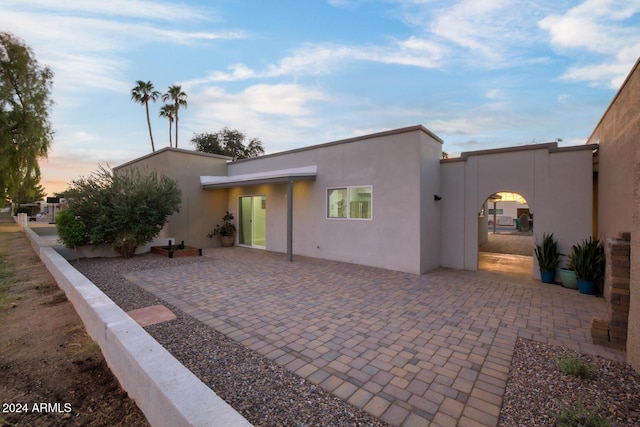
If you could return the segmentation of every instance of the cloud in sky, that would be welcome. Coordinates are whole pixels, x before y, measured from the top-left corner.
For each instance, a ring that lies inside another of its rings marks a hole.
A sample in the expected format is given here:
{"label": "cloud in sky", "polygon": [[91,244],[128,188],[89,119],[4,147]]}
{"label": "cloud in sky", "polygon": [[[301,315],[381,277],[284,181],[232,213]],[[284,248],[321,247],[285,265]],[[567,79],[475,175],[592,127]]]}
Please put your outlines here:
{"label": "cloud in sky", "polygon": [[[152,80],[160,92],[171,84],[181,84],[189,96],[187,109],[180,116],[180,146],[187,149],[192,134],[230,126],[262,139],[270,152],[422,122],[445,140],[445,150],[455,153],[468,144],[481,148],[558,137],[572,141],[588,135],[640,53],[640,0],[519,0],[336,0],[297,4],[216,2],[215,7],[203,0],[189,0],[179,3],[133,0],[90,2],[79,0],[6,0],[0,7],[0,27],[17,35],[32,47],[40,61],[51,66],[55,73],[54,89],[56,141],[49,161],[42,164],[46,181],[48,166],[67,161],[81,167],[100,162],[118,163],[147,153],[150,148],[143,108],[129,101],[129,92],[137,79]],[[154,135],[159,147],[168,145],[168,123],[156,115],[161,103],[151,105]]]}
{"label": "cloud in sky", "polygon": [[[269,145],[270,152],[287,149],[287,143],[299,143],[304,140],[305,133],[316,129],[321,119],[315,116],[314,105],[318,103],[331,102],[329,95],[316,88],[295,84],[256,84],[247,87],[238,92],[228,91],[218,86],[208,86],[202,90],[196,91],[189,101],[193,106],[194,113],[187,118],[189,129],[199,129],[196,133],[216,130],[226,126],[243,130],[250,137],[258,137],[264,141],[275,141]],[[187,140],[180,144],[184,147],[189,147]]]}
{"label": "cloud in sky", "polygon": [[443,53],[440,46],[430,41],[412,36],[405,40],[394,40],[385,45],[367,45],[359,46],[327,44],[316,44],[308,43],[296,48],[288,55],[282,58],[275,64],[270,64],[262,70],[255,70],[242,63],[231,64],[226,71],[217,70],[210,73],[206,78],[193,80],[190,84],[200,84],[208,82],[219,82],[288,76],[326,74],[334,73],[340,65],[357,61],[376,62],[386,64],[404,65],[425,68],[438,68]]}
{"label": "cloud in sky", "polygon": [[640,35],[637,16],[640,12],[640,0],[588,0],[561,14],[552,14],[539,21],[540,27],[548,32],[552,47],[563,52],[588,52],[598,54],[600,61],[582,65],[573,65],[561,76],[564,80],[585,81],[592,85],[604,85],[616,90],[623,81],[628,72],[632,63],[637,60],[640,53]]}
{"label": "cloud in sky", "polygon": [[[246,35],[239,31],[223,30],[216,32],[179,30],[162,25],[182,20],[184,26],[191,20],[206,20],[207,16],[196,9],[142,1],[131,1],[89,2],[68,0],[52,2],[33,0],[14,2],[12,8],[1,12],[0,23],[3,28],[16,34],[25,40],[31,41],[40,61],[49,65],[56,71],[56,85],[65,85],[65,90],[75,90],[87,87],[107,90],[128,91],[129,79],[125,72],[135,59],[127,56],[136,47],[152,43],[157,44],[191,45],[195,43],[242,38]],[[154,24],[146,20],[161,20]],[[119,16],[127,19],[118,20]]]}
{"label": "cloud in sky", "polygon": [[526,43],[523,30],[526,25],[519,11],[520,5],[508,0],[489,0],[480,2],[471,0],[465,0],[444,9],[427,27],[429,31],[465,49],[476,52],[478,64],[492,64],[497,65],[513,59],[504,56],[508,53],[511,44],[515,42],[522,44]]}
{"label": "cloud in sky", "polygon": [[73,0],[57,0],[53,2],[46,0],[15,0],[8,3],[13,7],[18,7],[43,9],[56,12],[76,14],[85,14],[101,16],[105,15],[114,17],[141,18],[168,21],[182,21],[211,19],[216,13],[213,9],[202,7],[186,7],[182,4],[164,3],[154,1],[134,0],[113,0],[102,2],[92,2]]}
{"label": "cloud in sky", "polygon": [[468,67],[492,69],[526,63],[545,61],[544,55],[536,54],[535,46],[542,41],[543,34],[535,31],[536,23],[532,18],[544,14],[543,2],[530,1],[490,0],[483,1],[463,0],[452,2],[444,0],[429,0],[421,1],[399,0],[402,19],[424,37],[431,37],[442,45],[442,49],[447,51],[449,60]]}

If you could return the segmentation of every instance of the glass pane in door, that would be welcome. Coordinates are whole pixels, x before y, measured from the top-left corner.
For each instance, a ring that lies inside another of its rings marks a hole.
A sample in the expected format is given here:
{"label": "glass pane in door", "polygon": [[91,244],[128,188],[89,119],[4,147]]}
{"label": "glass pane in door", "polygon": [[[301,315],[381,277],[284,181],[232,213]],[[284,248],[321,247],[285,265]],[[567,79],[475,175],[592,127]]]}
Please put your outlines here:
{"label": "glass pane in door", "polygon": [[253,196],[253,238],[252,245],[255,246],[266,247],[266,196]]}
{"label": "glass pane in door", "polygon": [[239,244],[256,247],[266,247],[266,196],[244,196],[240,198],[240,215],[239,222],[240,226],[239,239]]}
{"label": "glass pane in door", "polygon": [[239,244],[248,245],[252,244],[251,222],[252,210],[251,208],[252,204],[252,197],[240,197],[240,217],[239,221],[240,227],[239,240]]}

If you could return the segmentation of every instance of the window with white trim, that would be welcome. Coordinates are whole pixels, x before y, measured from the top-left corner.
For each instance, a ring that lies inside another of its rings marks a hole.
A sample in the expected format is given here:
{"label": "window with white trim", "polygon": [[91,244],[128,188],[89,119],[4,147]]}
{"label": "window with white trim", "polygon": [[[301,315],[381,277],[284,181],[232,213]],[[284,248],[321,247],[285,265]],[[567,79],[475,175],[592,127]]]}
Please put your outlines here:
{"label": "window with white trim", "polygon": [[360,219],[372,219],[372,186],[351,186],[336,188],[331,188],[327,189],[327,218]]}

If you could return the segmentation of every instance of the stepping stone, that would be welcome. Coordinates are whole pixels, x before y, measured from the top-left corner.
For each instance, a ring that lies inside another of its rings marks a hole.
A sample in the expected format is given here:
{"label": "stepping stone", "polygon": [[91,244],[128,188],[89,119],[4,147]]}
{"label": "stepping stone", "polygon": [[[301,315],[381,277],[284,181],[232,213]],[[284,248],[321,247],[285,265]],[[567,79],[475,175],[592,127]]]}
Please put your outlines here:
{"label": "stepping stone", "polygon": [[137,322],[142,327],[164,322],[177,318],[176,315],[163,305],[156,305],[128,311],[127,314]]}

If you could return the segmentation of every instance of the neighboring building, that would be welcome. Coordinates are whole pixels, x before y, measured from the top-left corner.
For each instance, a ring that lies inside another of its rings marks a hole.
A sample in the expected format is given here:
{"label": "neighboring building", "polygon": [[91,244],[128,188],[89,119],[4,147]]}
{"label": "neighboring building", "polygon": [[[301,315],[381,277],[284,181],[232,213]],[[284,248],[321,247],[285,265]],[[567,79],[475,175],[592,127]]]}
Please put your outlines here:
{"label": "neighboring building", "polygon": [[498,193],[499,199],[494,199],[494,202],[490,197],[486,202],[483,213],[486,217],[489,225],[493,225],[495,217],[495,223],[500,227],[511,227],[515,229],[518,222],[517,220],[523,215],[530,215],[529,207],[525,200],[520,196],[514,193]]}

